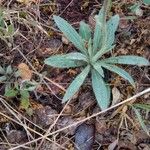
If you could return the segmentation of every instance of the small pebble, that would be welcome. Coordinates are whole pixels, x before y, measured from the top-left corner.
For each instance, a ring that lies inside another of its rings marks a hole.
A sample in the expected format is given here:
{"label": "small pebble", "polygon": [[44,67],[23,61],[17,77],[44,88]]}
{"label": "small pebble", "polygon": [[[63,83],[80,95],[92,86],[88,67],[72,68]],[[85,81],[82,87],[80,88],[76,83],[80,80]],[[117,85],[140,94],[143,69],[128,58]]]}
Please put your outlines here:
{"label": "small pebble", "polygon": [[92,150],[93,145],[94,141],[95,129],[94,125],[89,125],[84,123],[79,126],[78,127],[76,130],[75,135],[75,142],[76,150]]}

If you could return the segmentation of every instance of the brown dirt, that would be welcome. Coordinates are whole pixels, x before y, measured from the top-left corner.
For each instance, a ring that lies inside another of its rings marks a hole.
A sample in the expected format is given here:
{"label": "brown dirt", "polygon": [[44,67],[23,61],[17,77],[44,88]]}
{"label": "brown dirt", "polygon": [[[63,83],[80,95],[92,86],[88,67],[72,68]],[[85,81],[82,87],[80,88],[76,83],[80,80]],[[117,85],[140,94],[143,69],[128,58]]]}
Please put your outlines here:
{"label": "brown dirt", "polygon": [[[33,69],[23,57],[24,55],[35,69],[40,73],[47,72],[47,77],[67,89],[67,87],[74,77],[81,70],[77,69],[58,69],[45,66],[43,62],[48,56],[60,53],[66,53],[75,50],[74,46],[70,42],[69,44],[63,43],[61,35],[54,23],[52,19],[52,15],[55,14],[59,15],[68,21],[77,29],[81,20],[91,23],[89,18],[98,11],[101,6],[102,2],[83,0],[72,0],[71,4],[69,0],[58,0],[50,2],[46,0],[42,0],[41,3],[31,3],[27,5],[19,3],[14,0],[10,3],[9,9],[26,12],[24,17],[29,23],[19,22],[17,19],[15,14],[12,16],[15,27],[22,34],[14,36],[13,43],[9,48],[1,39],[0,42],[0,65],[5,66],[11,65],[16,69],[21,62],[27,63],[33,71]],[[102,149],[107,149],[119,136],[119,139],[115,147],[119,150],[126,149],[132,150],[135,149],[150,149],[149,138],[141,128],[131,107],[127,106],[127,110],[124,112],[124,107],[120,107],[117,111],[113,110],[86,122],[88,124],[95,126],[95,130],[92,134],[95,139],[93,146],[93,150]],[[54,121],[63,108],[64,106],[59,98],[62,98],[64,92],[50,82],[47,82],[51,89],[51,90],[42,82],[41,87],[35,92],[30,93],[31,115],[18,107],[18,98],[8,99],[4,96],[4,91],[5,83],[0,83],[0,96],[18,112],[17,115],[27,126],[42,134],[43,134]],[[143,56],[150,60],[150,42],[149,35],[150,29],[149,6],[143,6],[142,9],[144,13],[142,17],[138,17],[134,20],[128,20],[120,23],[116,36],[116,47],[113,52],[113,55],[125,55],[130,54]],[[92,91],[89,87],[90,81],[88,78],[86,83],[69,104],[54,127],[52,131],[55,131],[75,122],[83,119],[99,111],[100,111],[93,96]],[[3,102],[1,100],[0,105],[0,149],[4,150],[32,140],[41,136],[31,131],[31,136],[23,129],[22,125],[19,125],[9,118],[7,116],[11,117],[12,119],[17,120]],[[133,77],[137,84],[137,89],[133,89],[126,81],[114,74],[107,75],[112,88],[115,87],[120,91],[121,96],[121,100],[123,100],[146,88],[150,87],[150,71],[148,67],[123,66]],[[75,149],[75,130],[78,126],[61,132],[49,137],[53,142],[45,141],[39,149],[50,149],[57,150],[62,149],[71,150]],[[118,13],[122,16],[127,16],[134,15],[129,11],[128,6],[134,5],[134,1],[125,1],[114,1],[110,15],[114,13]],[[148,94],[137,99],[137,102],[148,103],[150,102],[149,96]],[[31,25],[32,20],[36,20],[48,33],[47,36],[40,28]],[[126,117],[122,115],[123,113],[130,117],[131,121],[127,119],[127,125],[124,121],[121,125],[121,119],[126,119]],[[38,142],[27,146],[37,149],[39,142]],[[1,6],[6,7],[10,1],[2,1]],[[38,75],[33,75],[33,80],[40,82]],[[39,126],[38,128],[26,119],[30,120]],[[144,112],[142,117],[146,116]],[[5,118],[2,114],[6,114]],[[17,135],[13,137],[13,139],[11,135]],[[23,114],[26,118],[22,117]],[[18,82],[18,78],[15,81]]]}

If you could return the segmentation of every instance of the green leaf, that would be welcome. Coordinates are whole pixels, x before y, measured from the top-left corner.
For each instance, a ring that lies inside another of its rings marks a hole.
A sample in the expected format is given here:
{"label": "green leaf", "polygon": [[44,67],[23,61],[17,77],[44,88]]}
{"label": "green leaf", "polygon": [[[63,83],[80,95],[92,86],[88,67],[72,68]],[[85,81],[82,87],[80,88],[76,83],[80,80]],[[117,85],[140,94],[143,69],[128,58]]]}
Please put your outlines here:
{"label": "green leaf", "polygon": [[88,53],[90,58],[92,58],[93,51],[92,46],[92,42],[91,37],[88,42]]}
{"label": "green leaf", "polygon": [[79,33],[82,38],[87,41],[89,41],[89,40],[91,37],[91,30],[90,26],[83,21],[81,21],[80,24]]}
{"label": "green leaf", "polygon": [[137,3],[135,3],[135,4],[129,7],[132,12],[135,12],[135,10],[140,8],[141,4]]}
{"label": "green leaf", "polygon": [[101,76],[96,70],[92,69],[92,85],[95,96],[98,103],[98,104],[102,110],[104,110],[108,108],[110,101],[109,97],[111,97],[107,94],[111,94],[108,92],[110,91],[108,87],[105,83],[102,77]]}
{"label": "green leaf", "polygon": [[4,28],[5,26],[4,18],[3,13],[2,9],[1,11],[0,9],[0,27]]}
{"label": "green leaf", "polygon": [[26,90],[20,90],[20,94],[22,98],[29,98],[30,96],[28,91]]}
{"label": "green leaf", "polygon": [[73,96],[74,96],[74,95],[79,89],[83,83],[88,74],[90,70],[90,66],[86,66],[84,70],[75,78],[68,88],[63,98],[63,102],[62,100],[63,103],[67,101]]}
{"label": "green leaf", "polygon": [[58,16],[53,15],[55,16],[53,16],[55,23],[56,23],[58,27],[71,42],[72,42],[82,53],[87,54],[86,50],[87,51],[84,45],[84,43],[81,37],[76,31],[67,21],[62,18]]}
{"label": "green leaf", "polygon": [[87,62],[87,58],[86,55],[83,54],[78,52],[72,52],[70,53],[69,53],[65,55],[66,57],[66,59],[79,60]]}
{"label": "green leaf", "polygon": [[149,111],[150,111],[150,104],[133,104],[134,107],[142,109]]}
{"label": "green leaf", "polygon": [[14,34],[15,30],[13,25],[11,24],[12,25],[8,25],[7,28],[7,32],[5,36],[12,36]]}
{"label": "green leaf", "polygon": [[104,49],[99,50],[93,58],[92,57],[93,62],[95,62],[104,54],[112,50],[115,46],[114,44],[113,46],[112,46],[109,48],[104,47]]}
{"label": "green leaf", "polygon": [[95,16],[96,23],[94,32],[93,45],[93,53],[95,54],[96,53],[99,48],[100,50],[101,45],[102,33],[102,20],[104,13],[104,9],[102,8],[99,13],[99,14]]}
{"label": "green leaf", "polygon": [[150,5],[150,0],[143,0],[143,3],[146,5]]}
{"label": "green leaf", "polygon": [[49,58],[45,59],[44,63],[51,66],[61,68],[65,68],[76,67],[85,65],[85,62],[78,59],[87,59],[83,57],[85,56],[83,54],[83,56],[79,54],[75,54],[75,52],[73,55],[69,54],[63,55],[58,55],[50,56]]}
{"label": "green leaf", "polygon": [[30,96],[28,91],[24,90],[21,90],[20,93],[21,97],[20,101],[21,99],[20,107],[23,109],[28,109],[30,104],[29,100],[29,96]]}
{"label": "green leaf", "polygon": [[110,100],[111,96],[111,89],[109,85],[106,85],[107,89],[107,99]]}
{"label": "green leaf", "polygon": [[145,132],[149,135],[150,135],[149,133],[150,131],[146,126],[142,117],[139,111],[134,107],[132,107],[136,115],[141,126]]}
{"label": "green leaf", "polygon": [[13,89],[8,89],[7,91],[6,89],[4,96],[11,98],[17,96],[18,92],[17,90]]}
{"label": "green leaf", "polygon": [[119,24],[120,17],[118,16],[120,15],[114,15],[116,16],[112,16],[108,21],[106,26],[108,26],[106,28],[107,32],[107,36],[106,34],[107,39],[106,48],[110,48],[114,42],[115,38],[115,33]]}
{"label": "green leaf", "polygon": [[133,78],[131,77],[129,73],[128,73],[124,70],[114,65],[103,63],[101,63],[102,66],[107,69],[111,71],[116,73],[125,79],[129,81],[132,86],[135,87],[135,84]]}
{"label": "green leaf", "polygon": [[6,74],[12,74],[13,72],[11,65],[9,65],[6,69]]}
{"label": "green leaf", "polygon": [[6,81],[7,77],[6,79],[6,76],[1,76],[0,78],[0,82]]}
{"label": "green leaf", "polygon": [[102,69],[102,65],[99,63],[95,63],[93,66],[96,71],[103,77],[104,77],[104,70]]}
{"label": "green leaf", "polygon": [[131,55],[127,55],[125,56],[121,56],[111,57],[107,59],[102,60],[107,63],[116,64],[127,64],[132,65],[145,66],[149,66],[150,64],[148,60],[143,57]]}
{"label": "green leaf", "polygon": [[0,74],[5,74],[5,71],[1,65],[0,68]]}
{"label": "green leaf", "polygon": [[31,85],[33,86],[30,86],[26,88],[25,89],[25,90],[30,91],[34,91],[35,90],[37,86],[35,85]]}
{"label": "green leaf", "polygon": [[39,84],[33,81],[25,81],[23,86],[22,89],[22,90],[29,91],[34,91],[38,85]]}

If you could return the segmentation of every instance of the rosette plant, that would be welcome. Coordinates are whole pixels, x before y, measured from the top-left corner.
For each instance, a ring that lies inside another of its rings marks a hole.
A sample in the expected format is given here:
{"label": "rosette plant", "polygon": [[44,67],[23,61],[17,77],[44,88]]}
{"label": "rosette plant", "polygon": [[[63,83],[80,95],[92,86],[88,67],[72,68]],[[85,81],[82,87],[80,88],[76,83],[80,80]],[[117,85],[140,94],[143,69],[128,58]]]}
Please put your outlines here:
{"label": "rosette plant", "polygon": [[60,68],[70,68],[81,67],[82,69],[81,73],[77,76],[69,86],[63,98],[63,103],[69,100],[79,89],[85,80],[89,73],[91,75],[92,85],[93,91],[95,95],[98,104],[102,110],[108,108],[110,101],[110,88],[108,84],[104,80],[104,68],[116,73],[131,83],[131,85],[135,86],[134,80],[127,72],[116,65],[116,64],[137,65],[141,66],[145,65],[145,66],[149,65],[149,61],[142,57],[132,55],[120,56],[105,58],[101,58],[104,54],[111,51],[114,47],[115,33],[118,27],[119,21],[120,19],[118,14],[113,16],[106,22],[106,11],[103,6],[98,15],[95,16],[95,20],[96,22],[95,27],[93,33],[89,25],[82,21],[80,22],[79,33],[65,20],[58,16],[53,16],[55,22],[58,27],[68,39],[69,41],[73,43],[75,47],[80,51],[78,52],[73,52],[66,54],[60,54],[51,56],[45,60],[45,64],[55,67]]}

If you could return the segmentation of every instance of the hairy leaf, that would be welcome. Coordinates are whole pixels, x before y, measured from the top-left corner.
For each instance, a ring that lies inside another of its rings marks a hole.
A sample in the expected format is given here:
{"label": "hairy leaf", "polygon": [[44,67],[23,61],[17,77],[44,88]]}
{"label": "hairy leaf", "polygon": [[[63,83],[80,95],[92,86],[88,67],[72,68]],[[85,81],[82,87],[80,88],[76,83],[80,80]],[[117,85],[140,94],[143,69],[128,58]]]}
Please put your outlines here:
{"label": "hairy leaf", "polygon": [[114,42],[115,37],[115,33],[119,24],[120,17],[118,16],[120,15],[114,15],[116,16],[112,16],[110,19],[109,21],[108,19],[106,30],[107,28],[107,36],[106,34],[107,39],[106,48],[107,48],[111,47]]}
{"label": "hairy leaf", "polygon": [[104,13],[104,9],[102,8],[99,13],[99,14],[95,16],[96,23],[94,32],[93,45],[93,53],[95,54],[97,51],[101,46],[102,32],[102,20]]}
{"label": "hairy leaf", "polygon": [[144,4],[146,5],[150,5],[150,0],[143,0]]}
{"label": "hairy leaf", "polygon": [[143,119],[139,111],[139,110],[134,107],[132,107],[136,115],[141,126],[145,132],[149,135],[150,135],[149,131],[150,133],[150,131],[145,124]]}
{"label": "hairy leaf", "polygon": [[150,111],[150,104],[142,104],[138,103],[140,104],[136,103],[138,104],[133,104],[134,107],[142,109],[149,111]]}
{"label": "hairy leaf", "polygon": [[131,85],[135,87],[135,84],[133,78],[128,74],[130,73],[128,73],[124,70],[114,65],[103,63],[101,63],[102,66],[107,69],[118,74],[119,75],[130,82]]}
{"label": "hairy leaf", "polygon": [[12,74],[13,72],[11,65],[9,65],[6,69],[6,74]]}
{"label": "hairy leaf", "polygon": [[86,49],[84,45],[84,43],[81,37],[76,31],[67,21],[62,18],[58,16],[55,16],[54,14],[54,20],[58,27],[71,42],[78,48],[81,52],[86,54]]}
{"label": "hairy leaf", "polygon": [[104,77],[104,69],[103,71],[102,67],[100,63],[95,63],[93,66],[96,71],[103,77]]}
{"label": "hairy leaf", "polygon": [[20,93],[21,97],[20,101],[21,99],[20,107],[23,109],[28,109],[28,108],[30,104],[29,100],[29,96],[30,96],[28,91],[26,90],[21,90]]}
{"label": "hairy leaf", "polygon": [[63,98],[63,103],[69,100],[79,89],[83,83],[88,74],[90,70],[90,66],[89,66],[85,67],[85,68],[73,81],[68,88]]}
{"label": "hairy leaf", "polygon": [[6,79],[6,76],[0,76],[0,82],[6,81],[7,77]]}
{"label": "hairy leaf", "polygon": [[7,31],[5,35],[6,36],[12,36],[14,34],[15,30],[13,25],[12,24],[7,26]]}
{"label": "hairy leaf", "polygon": [[66,57],[66,59],[79,60],[87,62],[87,58],[86,55],[83,54],[78,52],[72,52],[70,53],[69,53],[65,55]]}
{"label": "hairy leaf", "polygon": [[92,41],[90,37],[88,44],[88,53],[90,58],[92,58],[93,49],[92,48]]}
{"label": "hairy leaf", "polygon": [[3,67],[1,65],[0,67],[0,74],[5,74],[5,71]]}
{"label": "hairy leaf", "polygon": [[102,55],[112,50],[115,46],[114,44],[113,46],[112,46],[109,48],[104,47],[104,49],[99,50],[96,54],[92,59],[94,62],[98,60]]}
{"label": "hairy leaf", "polygon": [[109,89],[108,87],[105,83],[103,79],[99,73],[94,69],[92,69],[92,85],[95,96],[98,103],[98,104],[103,111],[104,109],[108,108],[110,102],[109,95],[107,95],[111,93],[109,93]]}
{"label": "hairy leaf", "polygon": [[126,64],[133,65],[144,66],[142,65],[146,66],[150,65],[149,61],[143,57],[131,55],[128,55],[124,56],[120,56],[112,57],[105,59],[104,58],[104,62],[114,64]]}
{"label": "hairy leaf", "polygon": [[17,90],[13,89],[8,89],[7,91],[6,89],[4,96],[9,97],[9,98],[17,96],[18,92]]}
{"label": "hairy leaf", "polygon": [[89,40],[91,37],[91,30],[90,26],[83,21],[81,21],[80,24],[79,33],[82,38],[87,41],[89,41]]}
{"label": "hairy leaf", "polygon": [[85,59],[83,60],[87,59],[80,53],[71,53],[73,54],[59,55],[55,55],[50,57],[46,59],[45,59],[44,63],[51,66],[61,68],[65,68],[76,67],[85,65],[85,62],[80,60]]}

